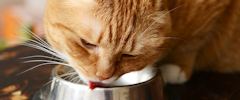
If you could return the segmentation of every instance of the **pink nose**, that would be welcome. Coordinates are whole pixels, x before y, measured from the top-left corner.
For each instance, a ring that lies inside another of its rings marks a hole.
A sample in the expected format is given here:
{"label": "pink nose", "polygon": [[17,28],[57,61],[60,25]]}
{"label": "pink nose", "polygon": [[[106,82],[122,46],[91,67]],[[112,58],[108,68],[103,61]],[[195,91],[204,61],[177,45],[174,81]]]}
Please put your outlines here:
{"label": "pink nose", "polygon": [[101,80],[106,80],[110,78],[101,77],[103,76],[99,76],[97,77]]}

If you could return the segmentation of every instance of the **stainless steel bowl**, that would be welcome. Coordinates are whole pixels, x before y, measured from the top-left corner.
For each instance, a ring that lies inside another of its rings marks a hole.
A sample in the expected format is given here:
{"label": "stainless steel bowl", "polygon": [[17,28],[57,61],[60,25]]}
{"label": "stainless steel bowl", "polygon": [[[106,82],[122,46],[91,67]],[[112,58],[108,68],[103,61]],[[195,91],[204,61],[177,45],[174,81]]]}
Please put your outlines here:
{"label": "stainless steel bowl", "polygon": [[[151,69],[149,73],[149,69],[130,73],[123,76],[118,80],[110,87],[98,88],[98,87],[94,89],[93,90],[89,89],[89,86],[82,84],[78,84],[71,82],[68,81],[58,76],[65,72],[72,70],[71,68],[63,66],[58,66],[53,69],[52,74],[52,80],[51,84],[49,84],[43,87],[36,93],[35,94],[33,100],[168,100],[168,96],[167,96],[163,80],[161,76],[161,74],[160,70],[156,71],[153,71]],[[128,78],[131,77],[133,78]]]}

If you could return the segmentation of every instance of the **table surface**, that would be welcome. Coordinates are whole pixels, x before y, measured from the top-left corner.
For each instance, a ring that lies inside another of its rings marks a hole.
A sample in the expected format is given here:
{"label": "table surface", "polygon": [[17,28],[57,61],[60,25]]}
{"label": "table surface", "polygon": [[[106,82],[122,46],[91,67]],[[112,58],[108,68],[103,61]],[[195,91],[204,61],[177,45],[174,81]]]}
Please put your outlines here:
{"label": "table surface", "polygon": [[[18,74],[34,66],[41,63],[23,63],[24,61],[29,60],[34,60],[32,59],[19,59],[26,56],[41,55],[48,55],[48,54],[38,50],[31,48],[23,46],[16,46],[18,47],[11,48],[0,52],[0,100],[6,100],[13,99],[11,100],[27,99],[31,99],[36,91],[44,85],[49,82],[49,79],[52,68],[57,65],[48,65],[39,67],[18,76]],[[186,84],[180,85],[167,85],[166,87],[169,92],[170,98],[174,99],[189,100],[240,100],[240,73],[225,74],[217,73],[209,73],[204,72],[200,73],[195,73],[191,79]],[[39,57],[34,59],[40,59]]]}

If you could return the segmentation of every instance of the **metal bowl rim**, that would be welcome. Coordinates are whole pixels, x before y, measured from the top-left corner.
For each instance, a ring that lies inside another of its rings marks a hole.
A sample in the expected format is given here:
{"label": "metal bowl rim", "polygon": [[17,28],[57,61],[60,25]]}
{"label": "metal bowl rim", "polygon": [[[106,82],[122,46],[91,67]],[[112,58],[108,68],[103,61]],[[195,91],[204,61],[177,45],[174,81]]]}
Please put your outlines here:
{"label": "metal bowl rim", "polygon": [[[115,89],[120,88],[118,89],[123,88],[131,88],[140,86],[151,83],[151,82],[160,77],[161,77],[161,71],[159,70],[157,70],[156,75],[152,78],[144,82],[134,84],[130,85],[117,86],[109,87],[103,87],[105,88],[99,87],[97,87],[93,90],[106,90]],[[67,84],[72,84],[77,86],[86,87],[88,88],[88,86],[86,85],[79,84],[71,82],[61,78],[60,76],[59,78],[57,71],[55,71],[63,65],[59,65],[61,66],[57,66],[53,68],[52,73],[53,77],[56,77],[56,80],[63,82]]]}

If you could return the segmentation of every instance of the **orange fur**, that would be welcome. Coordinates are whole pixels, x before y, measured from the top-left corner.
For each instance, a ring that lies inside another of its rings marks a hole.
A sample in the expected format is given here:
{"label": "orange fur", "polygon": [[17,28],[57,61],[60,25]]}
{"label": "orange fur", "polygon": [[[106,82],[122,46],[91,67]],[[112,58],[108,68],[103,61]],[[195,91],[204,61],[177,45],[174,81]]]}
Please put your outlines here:
{"label": "orange fur", "polygon": [[[98,80],[100,76],[106,78],[115,77],[119,77],[123,74],[132,71],[139,70],[148,65],[153,65],[156,63],[160,65],[166,63],[171,63],[179,65],[186,74],[188,80],[189,79],[194,69],[199,70],[211,70],[225,72],[239,71],[240,69],[238,59],[240,59],[240,49],[237,44],[240,42],[237,38],[240,36],[238,27],[240,23],[239,17],[240,1],[234,0],[224,0],[220,1],[214,0],[70,0],[64,1],[48,0],[48,2],[45,14],[45,25],[47,40],[54,48],[60,52],[65,53],[72,59],[69,62],[76,70],[92,80]],[[88,41],[93,47],[87,47],[82,43],[81,39]],[[170,10],[180,6],[181,7],[170,13],[166,13]]]}

